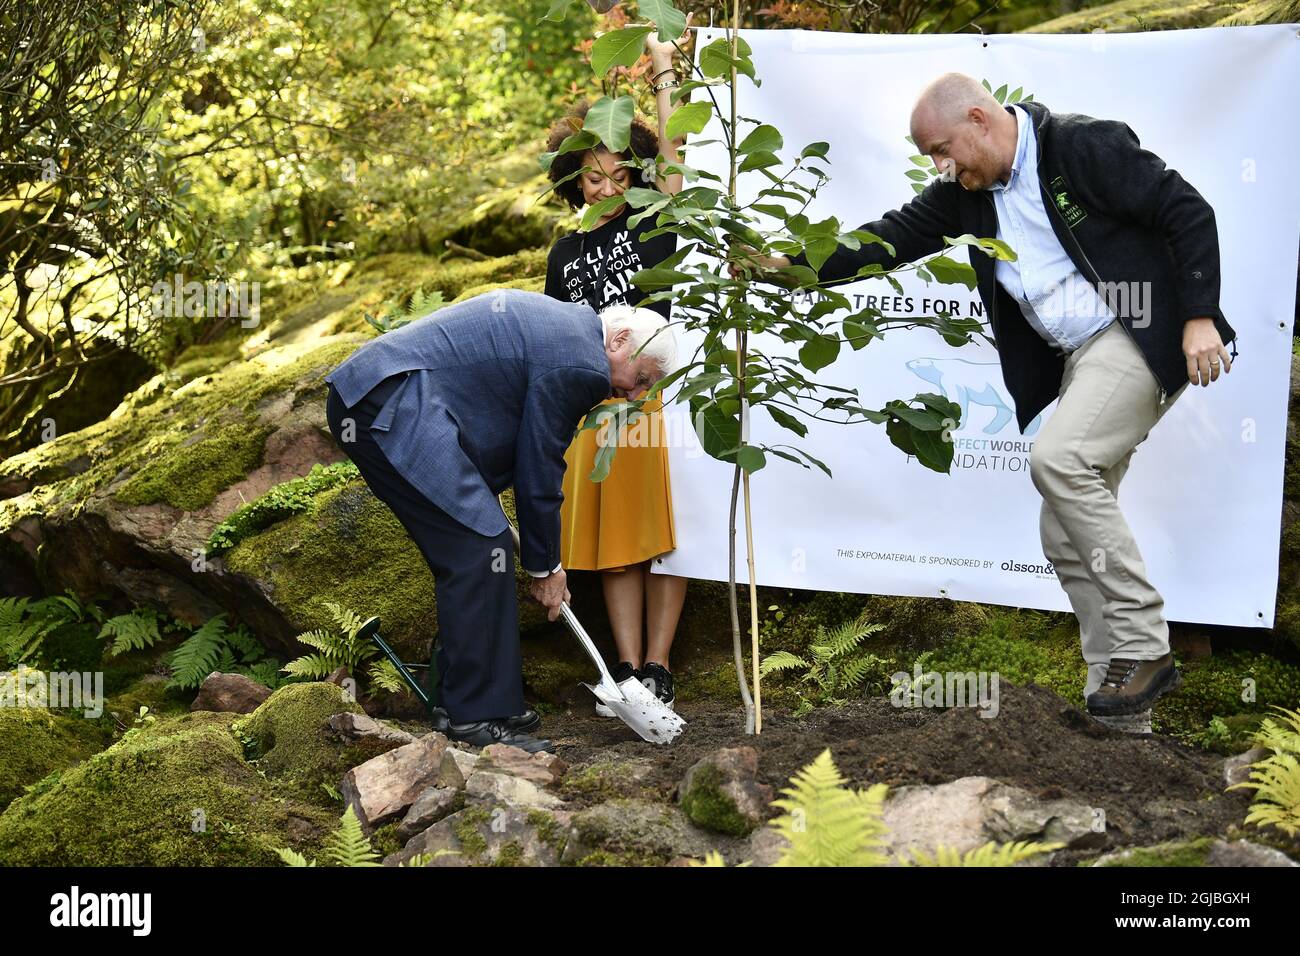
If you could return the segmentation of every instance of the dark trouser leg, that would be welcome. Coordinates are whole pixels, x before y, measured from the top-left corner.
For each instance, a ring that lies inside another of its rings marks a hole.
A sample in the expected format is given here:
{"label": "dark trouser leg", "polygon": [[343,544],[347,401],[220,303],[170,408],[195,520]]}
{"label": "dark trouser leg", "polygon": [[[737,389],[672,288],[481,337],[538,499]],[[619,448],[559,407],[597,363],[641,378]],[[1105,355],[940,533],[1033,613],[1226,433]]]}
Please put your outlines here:
{"label": "dark trouser leg", "polygon": [[460,524],[428,500],[392,466],[370,434],[369,426],[380,406],[370,395],[348,410],[331,385],[327,405],[327,421],[337,442],[355,463],[372,492],[391,509],[414,540],[434,575],[439,634],[438,665],[441,677],[441,703],[455,723],[518,715],[524,711],[513,544],[509,531],[495,537],[482,536]]}

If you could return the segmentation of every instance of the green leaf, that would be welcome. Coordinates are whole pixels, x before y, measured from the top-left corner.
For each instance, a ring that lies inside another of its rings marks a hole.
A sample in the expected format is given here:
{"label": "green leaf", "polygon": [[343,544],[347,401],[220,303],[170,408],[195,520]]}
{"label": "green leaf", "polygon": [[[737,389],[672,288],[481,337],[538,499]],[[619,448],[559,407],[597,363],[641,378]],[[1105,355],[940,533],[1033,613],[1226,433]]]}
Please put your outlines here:
{"label": "green leaf", "polygon": [[802,363],[813,373],[833,363],[838,356],[840,349],[840,342],[837,337],[820,335],[801,346],[799,352],[799,357]]}
{"label": "green leaf", "polygon": [[955,238],[944,236],[944,242],[951,246],[970,246],[978,249],[993,258],[1009,261],[1016,261],[1018,257],[1014,251],[1005,241],[994,238],[983,238],[977,237],[972,234],[964,234]]}
{"label": "green leaf", "polygon": [[596,134],[609,151],[617,153],[626,152],[630,143],[630,132],[634,114],[634,103],[631,95],[617,98],[602,97],[591,106],[585,119],[584,128]]}
{"label": "green leaf", "polygon": [[807,437],[807,426],[793,415],[778,407],[767,404],[763,406],[777,423],[783,427],[796,433],[802,437]]}
{"label": "green leaf", "polygon": [[768,168],[780,164],[780,160],[773,152],[757,151],[747,155],[738,168],[738,172],[745,172],[753,170]]}
{"label": "green leaf", "polygon": [[1007,85],[1003,83],[993,95],[995,99],[1001,104],[1005,104],[1007,89]]}
{"label": "green leaf", "polygon": [[691,103],[678,107],[670,117],[666,126],[666,134],[669,139],[676,139],[686,134],[697,134],[702,132],[712,116],[712,106],[710,101],[705,100]]}
{"label": "green leaf", "polygon": [[575,151],[585,151],[599,144],[599,139],[595,134],[585,129],[581,129],[569,135],[554,152],[544,152],[539,158],[539,164],[543,170],[549,170],[553,164],[554,159],[559,155]]}
{"label": "green leaf", "polygon": [[800,155],[801,159],[816,157],[826,159],[830,147],[828,143],[824,142],[816,142],[806,146]]}
{"label": "green leaf", "polygon": [[618,66],[629,67],[635,65],[644,51],[646,38],[653,29],[649,26],[633,26],[603,34],[594,41],[591,52],[591,66],[597,76],[603,76],[611,69]]}
{"label": "green leaf", "polygon": [[664,193],[656,189],[640,187],[630,187],[621,195],[632,207],[641,208],[665,202],[667,198]]}
{"label": "green leaf", "polygon": [[606,445],[598,445],[598,449],[594,457],[594,465],[589,477],[592,482],[598,483],[603,481],[609,474],[618,444],[615,440]]}
{"label": "green leaf", "polygon": [[775,152],[783,147],[783,139],[779,131],[773,126],[766,124],[761,124],[748,134],[737,147],[737,152],[742,154],[754,152]]}
{"label": "green leaf", "polygon": [[623,195],[614,195],[589,205],[585,209],[580,223],[581,229],[590,230],[598,220],[608,213],[616,211],[626,203]]}
{"label": "green leaf", "polygon": [[653,22],[658,28],[658,38],[662,43],[675,40],[686,30],[687,17],[678,10],[670,0],[638,0],[638,7],[640,14]]}
{"label": "green leaf", "polygon": [[[730,52],[730,43],[726,37],[721,37],[700,50],[699,67],[706,77],[720,77],[728,73],[733,63]],[[751,59],[752,49],[743,38],[737,38],[737,49],[738,59],[734,61],[737,70],[755,80],[754,68]]]}
{"label": "green leaf", "polygon": [[691,400],[692,421],[697,434],[706,453],[718,460],[734,463],[735,455],[726,453],[740,443],[740,425],[738,415],[728,414],[717,403],[713,403],[701,398]]}
{"label": "green leaf", "polygon": [[962,284],[972,291],[976,288],[977,282],[975,270],[968,264],[960,263],[942,256],[937,256],[926,261],[926,266],[929,270],[940,283],[951,284]]}
{"label": "green leaf", "polygon": [[747,474],[751,474],[763,468],[766,463],[766,459],[761,448],[749,444],[739,449],[736,458],[738,463]]}
{"label": "green leaf", "polygon": [[552,0],[551,6],[546,15],[542,18],[543,20],[560,21],[564,20],[567,14],[569,7],[577,0]]}
{"label": "green leaf", "polygon": [[638,288],[649,291],[666,288],[686,282],[692,281],[692,276],[673,269],[667,269],[659,267],[653,267],[648,269],[643,269],[633,275],[631,282]]}

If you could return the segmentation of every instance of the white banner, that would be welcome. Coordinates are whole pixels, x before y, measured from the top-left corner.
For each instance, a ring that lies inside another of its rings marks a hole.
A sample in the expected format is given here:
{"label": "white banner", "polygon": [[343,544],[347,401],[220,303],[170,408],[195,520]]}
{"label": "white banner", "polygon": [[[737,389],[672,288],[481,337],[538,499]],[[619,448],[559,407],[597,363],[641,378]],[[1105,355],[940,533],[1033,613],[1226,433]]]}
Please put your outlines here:
{"label": "white banner", "polygon": [[[814,221],[834,214],[847,230],[911,200],[909,118],[916,96],[935,76],[952,69],[1030,95],[1052,110],[1126,121],[1148,147],[1198,189],[1216,211],[1222,262],[1221,308],[1240,337],[1233,371],[1208,388],[1190,387],[1134,453],[1120,501],[1172,621],[1272,627],[1277,581],[1285,433],[1300,218],[1296,163],[1300,142],[1295,96],[1300,87],[1300,46],[1294,25],[1121,34],[880,36],[793,31],[746,31],[762,87],[740,80],[739,113],[775,125],[784,135],[786,161],[810,142],[829,141],[830,181],[807,212]],[[1041,500],[1027,472],[1035,425],[1020,435],[993,348],[983,343],[954,350],[928,330],[893,331],[817,374],[817,380],[857,389],[866,408],[931,390],[967,403],[950,476],[928,470],[889,444],[883,426],[813,423],[802,441],[758,410],[752,422],[752,442],[796,443],[831,467],[835,478],[774,458],[751,478],[758,583],[766,586],[948,598],[1065,611],[1070,604],[1042,554],[1038,529]],[[727,579],[727,522],[732,468],[678,443],[670,453],[677,550],[656,563],[656,571],[717,580]],[[874,295],[887,317],[934,314],[943,300],[955,316],[983,316],[978,295],[960,286],[928,284],[907,273],[902,298],[879,278],[840,289],[848,294]],[[719,172],[727,166],[720,145],[689,151],[687,163]],[[689,433],[684,405],[668,410],[670,435]],[[739,575],[745,577],[743,524],[737,542]],[[787,347],[769,336],[761,346],[771,353]],[[697,50],[722,33],[700,31]],[[756,192],[761,173],[741,178]],[[712,126],[700,138],[721,138]]]}

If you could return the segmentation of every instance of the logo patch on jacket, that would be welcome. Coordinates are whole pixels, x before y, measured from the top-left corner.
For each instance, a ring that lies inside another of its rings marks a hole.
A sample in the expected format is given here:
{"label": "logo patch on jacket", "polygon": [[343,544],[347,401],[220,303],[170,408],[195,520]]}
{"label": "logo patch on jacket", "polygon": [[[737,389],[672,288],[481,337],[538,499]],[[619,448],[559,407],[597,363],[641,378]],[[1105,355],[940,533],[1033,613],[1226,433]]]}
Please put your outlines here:
{"label": "logo patch on jacket", "polygon": [[1076,203],[1072,199],[1067,191],[1063,177],[1058,175],[1050,183],[1050,193],[1052,200],[1064,218],[1069,228],[1073,228],[1087,216],[1086,211]]}

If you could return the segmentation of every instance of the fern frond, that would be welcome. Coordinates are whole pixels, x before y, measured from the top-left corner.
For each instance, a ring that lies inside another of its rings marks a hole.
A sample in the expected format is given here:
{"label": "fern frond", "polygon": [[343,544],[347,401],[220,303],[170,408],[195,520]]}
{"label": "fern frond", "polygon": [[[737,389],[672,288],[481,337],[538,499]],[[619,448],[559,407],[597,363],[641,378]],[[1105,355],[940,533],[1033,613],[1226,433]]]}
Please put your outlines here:
{"label": "fern frond", "polygon": [[333,651],[337,645],[339,638],[322,630],[312,630],[298,635],[294,640],[327,654]]}
{"label": "fern frond", "polygon": [[338,667],[329,658],[322,654],[306,655],[284,665],[280,670],[284,673],[313,680],[326,677]]}
{"label": "fern frond", "polygon": [[862,791],[850,790],[833,762],[830,751],[826,749],[810,764],[800,770],[791,780],[791,786],[782,791],[789,798],[773,801],[773,805],[787,812],[770,824],[791,844],[776,866],[872,866],[888,864],[888,859],[882,851],[885,844],[882,810],[887,787],[881,783]]}
{"label": "fern frond", "polygon": [[828,632],[824,627],[819,627],[817,643],[822,649],[828,659],[838,659],[849,653],[870,635],[884,629],[882,624],[869,624],[860,617],[844,623]]}
{"label": "fern frond", "polygon": [[760,677],[764,677],[772,673],[799,668],[807,668],[812,666],[807,660],[792,653],[785,651],[778,651],[764,658],[760,663]]}
{"label": "fern frond", "polygon": [[325,844],[325,858],[335,866],[358,867],[373,867],[378,866],[379,855],[373,848],[365,835],[351,804],[349,804],[341,818],[339,828],[330,835]]}
{"label": "fern frond", "polygon": [[1039,843],[1028,840],[1001,844],[990,842],[980,847],[961,853],[954,848],[945,846],[937,847],[934,856],[918,850],[913,850],[913,861],[911,865],[929,867],[1008,867],[1042,854],[1063,848],[1064,843]]}
{"label": "fern frond", "polygon": [[1252,765],[1253,769],[1249,780],[1226,788],[1230,790],[1240,788],[1256,790],[1255,796],[1245,820],[1247,824],[1275,826],[1292,836],[1300,832],[1300,761],[1292,753],[1276,753]]}
{"label": "fern frond", "polygon": [[276,853],[286,865],[294,867],[316,867],[316,860],[308,861],[302,855],[291,849],[283,848],[276,848]]}
{"label": "fern frond", "polygon": [[265,655],[265,649],[248,628],[241,623],[236,627],[228,631],[225,636],[226,643],[239,654],[243,663],[250,664]]}
{"label": "fern frond", "polygon": [[192,633],[168,658],[168,664],[173,672],[167,686],[189,689],[197,688],[209,674],[221,669],[223,652],[228,653],[225,643],[226,628],[223,616],[218,614]]}
{"label": "fern frond", "polygon": [[130,650],[141,650],[152,646],[160,640],[159,625],[159,615],[150,608],[137,608],[130,613],[110,618],[104,622],[98,636],[100,638],[113,637],[113,643],[109,652],[110,656],[117,656]]}
{"label": "fern frond", "polygon": [[1281,723],[1276,722],[1272,716],[1265,717],[1260,727],[1253,736],[1256,743],[1278,753],[1292,753],[1300,755],[1300,712],[1291,711],[1276,705],[1271,706],[1281,714]]}
{"label": "fern frond", "polygon": [[693,859],[688,862],[691,867],[726,867],[726,863],[720,853],[715,850],[709,850],[703,860],[697,860]]}
{"label": "fern frond", "polygon": [[239,670],[245,676],[273,690],[278,688],[283,682],[279,675],[280,661],[273,659],[269,659],[256,662]]}
{"label": "fern frond", "polygon": [[858,688],[873,670],[882,663],[881,658],[871,654],[863,654],[845,661],[842,666],[840,676],[840,687],[845,690],[850,690]]}
{"label": "fern frond", "polygon": [[385,658],[372,664],[368,672],[371,685],[392,693],[409,693],[410,689],[392,662]]}

